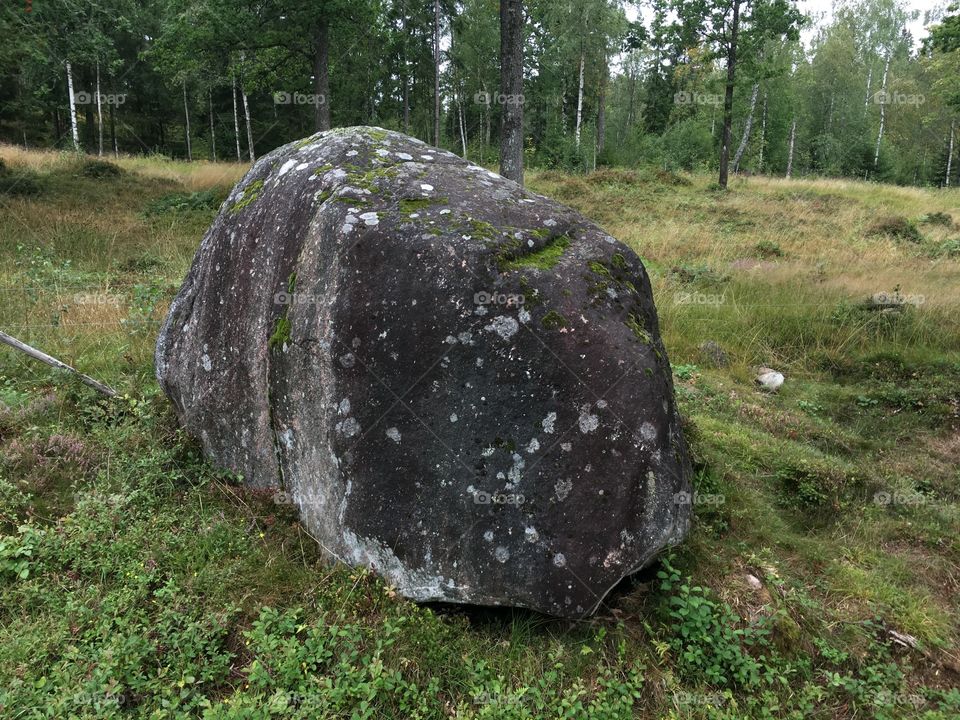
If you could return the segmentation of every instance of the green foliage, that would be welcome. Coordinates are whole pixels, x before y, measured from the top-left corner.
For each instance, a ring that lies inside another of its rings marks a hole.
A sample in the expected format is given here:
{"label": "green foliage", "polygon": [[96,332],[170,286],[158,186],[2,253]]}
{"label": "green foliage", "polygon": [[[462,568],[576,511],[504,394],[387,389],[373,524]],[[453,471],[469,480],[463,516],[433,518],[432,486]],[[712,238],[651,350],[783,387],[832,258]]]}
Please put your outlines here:
{"label": "green foliage", "polygon": [[755,245],[755,248],[757,254],[764,258],[780,257],[784,257],[784,252],[777,243],[770,240],[762,240]]}
{"label": "green foliage", "polygon": [[673,366],[673,372],[676,377],[682,380],[689,380],[693,378],[699,369],[695,364],[680,364]]}
{"label": "green foliage", "polygon": [[44,191],[44,185],[40,177],[37,173],[27,170],[17,170],[13,171],[0,171],[0,197],[31,197],[39,195]]}
{"label": "green foliage", "polygon": [[914,243],[920,243],[923,239],[923,237],[915,225],[905,218],[896,216],[890,216],[876,219],[867,228],[865,233],[869,236],[888,236],[894,239],[906,241]]}
{"label": "green foliage", "polygon": [[225,198],[224,192],[215,188],[209,190],[186,193],[179,192],[165,195],[152,201],[145,206],[144,215],[149,217],[171,213],[175,213],[216,210]]}
{"label": "green foliage", "polygon": [[12,578],[16,580],[24,580],[29,577],[31,570],[31,563],[37,544],[42,540],[42,531],[28,525],[24,525],[18,528],[17,536],[0,535],[0,578]]}
{"label": "green foliage", "polygon": [[677,658],[678,669],[687,676],[701,677],[712,685],[756,689],[772,672],[764,666],[767,658],[761,654],[754,658],[749,650],[769,650],[768,638],[770,631],[764,622],[746,622],[737,616],[727,604],[714,600],[708,588],[693,584],[689,578],[684,579],[668,561],[664,561],[662,570],[657,571],[661,591],[665,593],[664,610],[675,630],[667,641]]}
{"label": "green foliage", "polygon": [[707,127],[698,119],[691,118],[682,121],[671,127],[665,132],[662,139],[665,164],[672,169],[680,169],[690,171],[703,168],[709,165],[714,155],[714,141]]}
{"label": "green foliage", "polygon": [[84,160],[80,166],[79,172],[83,177],[100,180],[117,178],[121,176],[122,170],[117,166],[109,162],[100,160]]}

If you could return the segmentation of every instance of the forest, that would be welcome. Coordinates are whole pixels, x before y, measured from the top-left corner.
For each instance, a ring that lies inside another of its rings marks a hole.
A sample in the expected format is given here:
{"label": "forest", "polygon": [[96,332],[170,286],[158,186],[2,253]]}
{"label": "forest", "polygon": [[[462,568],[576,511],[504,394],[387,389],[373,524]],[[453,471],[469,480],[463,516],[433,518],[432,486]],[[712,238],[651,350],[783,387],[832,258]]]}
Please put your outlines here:
{"label": "forest", "polygon": [[[921,19],[898,0],[846,0],[830,14],[804,15],[790,0],[651,0],[642,4],[620,0],[531,0],[522,4],[522,51],[508,62],[522,61],[522,94],[501,87],[499,3],[492,0],[202,0],[42,0],[6,1],[0,10],[0,140],[30,148],[80,149],[93,154],[158,154],[186,159],[252,160],[277,146],[331,126],[370,125],[400,130],[483,164],[497,164],[501,116],[513,106],[522,105],[522,153],[526,166],[582,172],[605,166],[658,166],[670,170],[716,170],[725,153],[733,173],[857,178],[923,186],[957,185],[957,119],[960,115],[960,17],[956,4],[931,7]],[[917,20],[929,31],[918,39],[907,28]]]}

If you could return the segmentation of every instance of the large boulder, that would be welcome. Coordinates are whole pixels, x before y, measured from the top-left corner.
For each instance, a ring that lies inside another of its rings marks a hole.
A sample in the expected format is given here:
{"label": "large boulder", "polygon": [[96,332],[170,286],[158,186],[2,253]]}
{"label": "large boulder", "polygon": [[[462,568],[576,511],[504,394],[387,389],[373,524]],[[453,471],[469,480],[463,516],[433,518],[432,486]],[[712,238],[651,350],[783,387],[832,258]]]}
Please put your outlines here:
{"label": "large boulder", "polygon": [[647,274],[635,253],[575,212],[476,165],[402,134],[359,126],[324,132],[276,150],[258,161],[229,197],[206,235],[161,331],[156,350],[157,376],[185,428],[197,437],[214,463],[240,474],[251,487],[277,487],[297,504],[304,525],[331,554],[350,564],[370,566],[413,600],[520,606],[570,618],[590,614],[618,581],[650,563],[658,552],[682,538],[689,527],[690,468]]}

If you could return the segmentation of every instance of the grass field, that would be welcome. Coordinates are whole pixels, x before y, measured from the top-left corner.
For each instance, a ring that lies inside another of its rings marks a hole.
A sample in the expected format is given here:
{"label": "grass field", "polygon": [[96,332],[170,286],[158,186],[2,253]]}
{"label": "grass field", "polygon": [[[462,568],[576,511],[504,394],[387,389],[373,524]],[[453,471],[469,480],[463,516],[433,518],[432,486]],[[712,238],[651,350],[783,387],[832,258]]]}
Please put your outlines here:
{"label": "grass field", "polygon": [[[638,252],[650,270],[700,492],[692,536],[662,564],[619,588],[595,618],[572,623],[519,612],[416,607],[363,571],[327,566],[288,506],[243,488],[202,461],[196,446],[180,433],[153,377],[152,354],[158,325],[221,201],[245,167],[124,157],[106,166],[71,156],[0,148],[0,328],[121,390],[112,401],[6,347],[0,354],[0,717],[421,718],[957,718],[960,707],[960,193],[832,180],[737,179],[724,194],[708,178],[652,171],[602,170],[584,177],[531,171],[528,186],[577,208]],[[788,379],[776,395],[756,390],[753,377],[760,364],[782,371]],[[904,305],[880,310],[866,302],[875,292],[900,297]]]}

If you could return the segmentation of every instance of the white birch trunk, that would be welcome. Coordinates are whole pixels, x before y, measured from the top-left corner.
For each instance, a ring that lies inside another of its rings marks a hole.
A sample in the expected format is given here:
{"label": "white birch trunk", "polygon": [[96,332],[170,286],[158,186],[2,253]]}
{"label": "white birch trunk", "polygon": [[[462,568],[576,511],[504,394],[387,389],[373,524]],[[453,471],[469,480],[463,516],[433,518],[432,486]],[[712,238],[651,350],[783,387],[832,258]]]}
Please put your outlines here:
{"label": "white birch trunk", "polygon": [[764,160],[764,156],[766,137],[767,103],[767,95],[765,92],[763,106],[760,143],[759,166],[759,172],[763,173]]}
{"label": "white birch trunk", "polygon": [[241,83],[241,95],[243,103],[248,143],[248,150],[250,162],[253,163],[256,161],[249,106],[248,97]]}
{"label": "white birch trunk", "polygon": [[212,159],[215,163],[217,159],[216,152],[216,148],[215,133],[214,120],[212,98],[212,90],[208,90],[209,109],[211,140]]}
{"label": "white birch trunk", "polygon": [[463,158],[467,160],[467,145],[463,104],[462,91],[458,103],[458,110],[459,124],[463,154]]}
{"label": "white birch trunk", "polygon": [[233,115],[235,128],[236,152],[238,162],[242,161],[241,149],[240,144],[238,111],[236,97],[237,91],[235,75],[232,80]]}
{"label": "white birch trunk", "polygon": [[69,110],[72,134],[72,138],[75,150],[79,153],[80,149],[77,121],[73,80],[71,63],[67,60],[66,65],[66,70],[68,85],[68,94]]}
{"label": "white birch trunk", "polygon": [[96,61],[96,97],[97,113],[98,135],[98,157],[103,157],[103,127],[102,112],[101,95],[100,72],[99,60]]}
{"label": "white birch trunk", "polygon": [[738,172],[740,162],[749,140],[751,134],[756,102],[759,88],[759,83],[754,83],[752,90],[750,104],[750,108],[746,120],[743,134],[738,148],[735,154],[732,165],[734,174]]}
{"label": "white birch trunk", "polygon": [[875,170],[878,166],[880,149],[885,123],[885,118],[886,94],[888,73],[890,61],[890,56],[888,52],[885,64],[881,91],[880,116],[880,124],[875,149],[874,166]]}
{"label": "white birch trunk", "polygon": [[581,46],[579,69],[579,77],[576,121],[575,132],[575,144],[578,149],[580,145],[581,133],[582,113],[584,86],[584,77],[585,55]]}
{"label": "white birch trunk", "polygon": [[791,178],[794,152],[796,124],[796,118],[794,117],[791,128],[789,144],[787,169],[786,170],[786,177],[787,179]]}
{"label": "white birch trunk", "polygon": [[185,115],[185,136],[188,161],[192,161],[192,150],[190,136],[190,120],[187,96],[186,82],[183,82],[183,99]]}
{"label": "white birch trunk", "polygon": [[945,187],[949,187],[950,183],[952,168],[952,161],[954,146],[955,120],[951,124],[949,142],[947,163],[945,179]]}

